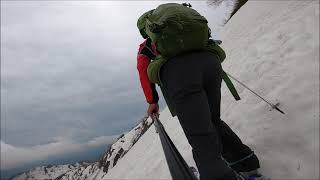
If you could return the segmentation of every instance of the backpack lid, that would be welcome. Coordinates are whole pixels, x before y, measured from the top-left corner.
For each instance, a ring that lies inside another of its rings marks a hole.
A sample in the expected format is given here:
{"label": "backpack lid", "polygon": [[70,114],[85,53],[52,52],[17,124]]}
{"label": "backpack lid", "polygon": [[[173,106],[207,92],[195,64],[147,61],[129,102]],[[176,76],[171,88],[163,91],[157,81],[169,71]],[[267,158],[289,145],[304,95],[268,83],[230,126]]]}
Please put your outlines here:
{"label": "backpack lid", "polygon": [[153,14],[151,13],[155,10],[153,9],[151,10],[150,10],[146,12],[142,15],[139,18],[137,22],[137,26],[139,30],[140,33],[144,39],[148,38],[148,36],[145,31],[145,27],[146,21],[150,14]]}
{"label": "backpack lid", "polygon": [[207,23],[208,23],[207,19],[203,16],[201,15],[195,10],[190,6],[185,4],[171,3],[166,3],[158,6],[148,17],[148,18],[152,23],[156,24],[161,25],[165,24],[167,20],[172,21],[170,20],[177,21],[184,21],[189,22],[190,20],[201,21]]}

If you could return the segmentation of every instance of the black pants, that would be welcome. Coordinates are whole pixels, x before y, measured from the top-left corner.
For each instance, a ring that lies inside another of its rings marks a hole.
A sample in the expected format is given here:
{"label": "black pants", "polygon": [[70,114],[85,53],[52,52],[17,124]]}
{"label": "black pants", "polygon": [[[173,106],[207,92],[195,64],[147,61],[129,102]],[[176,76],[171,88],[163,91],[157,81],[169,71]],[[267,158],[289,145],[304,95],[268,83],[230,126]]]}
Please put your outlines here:
{"label": "black pants", "polygon": [[[161,73],[161,77],[163,84],[163,89],[169,97],[168,97],[175,108],[179,120],[189,143],[192,147],[193,156],[199,171],[202,180],[213,180],[222,178],[228,174],[232,173],[232,170],[222,158],[229,162],[234,162],[242,159],[253,153],[249,147],[243,144],[237,135],[231,130],[229,126],[220,119],[221,86],[222,76],[222,70],[221,65],[215,54],[208,52],[194,52],[187,54],[178,56],[171,59],[162,67]],[[258,160],[254,154],[249,159],[250,163],[244,161],[240,163],[239,171],[246,171],[258,168],[259,164]]]}

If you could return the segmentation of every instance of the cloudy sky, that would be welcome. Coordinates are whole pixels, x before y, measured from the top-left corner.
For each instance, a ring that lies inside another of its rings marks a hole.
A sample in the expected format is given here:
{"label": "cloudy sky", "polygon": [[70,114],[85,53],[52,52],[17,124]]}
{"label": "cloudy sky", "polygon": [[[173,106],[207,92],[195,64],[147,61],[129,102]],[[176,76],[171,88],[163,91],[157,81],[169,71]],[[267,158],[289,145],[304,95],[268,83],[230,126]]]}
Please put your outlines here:
{"label": "cloudy sky", "polygon": [[[1,170],[14,168],[33,161],[55,156],[85,148],[104,146],[112,141],[122,133],[129,130],[145,115],[147,105],[141,89],[136,67],[136,56],[138,45],[142,40],[136,27],[136,21],[140,15],[164,2],[150,1],[92,1],[1,1],[1,157]],[[209,7],[206,1],[190,2],[195,9],[208,18],[214,37],[218,37],[222,22],[226,13],[225,3],[217,8]],[[160,103],[161,108],[166,107],[162,99]]]}

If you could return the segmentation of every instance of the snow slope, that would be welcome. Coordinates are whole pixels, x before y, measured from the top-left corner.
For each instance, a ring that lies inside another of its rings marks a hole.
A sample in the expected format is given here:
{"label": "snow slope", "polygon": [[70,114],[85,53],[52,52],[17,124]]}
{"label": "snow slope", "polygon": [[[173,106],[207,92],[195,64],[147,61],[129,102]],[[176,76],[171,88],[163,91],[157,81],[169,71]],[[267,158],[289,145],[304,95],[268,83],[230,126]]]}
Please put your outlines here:
{"label": "snow slope", "polygon": [[[281,109],[287,114],[283,115],[274,110],[247,90],[236,84],[242,100],[238,102],[234,101],[228,90],[223,85],[222,94],[222,118],[237,132],[244,142],[254,149],[261,161],[261,171],[273,179],[319,179],[319,1],[248,1],[227,24],[221,32],[221,38],[227,54],[227,59],[223,65],[225,70],[274,103],[279,102]],[[118,163],[115,167],[106,174],[101,171],[94,175],[96,179],[171,179],[158,136],[152,126]],[[169,112],[166,108],[160,115],[160,119],[179,150],[190,166],[195,166],[189,146],[177,119],[171,117]]]}

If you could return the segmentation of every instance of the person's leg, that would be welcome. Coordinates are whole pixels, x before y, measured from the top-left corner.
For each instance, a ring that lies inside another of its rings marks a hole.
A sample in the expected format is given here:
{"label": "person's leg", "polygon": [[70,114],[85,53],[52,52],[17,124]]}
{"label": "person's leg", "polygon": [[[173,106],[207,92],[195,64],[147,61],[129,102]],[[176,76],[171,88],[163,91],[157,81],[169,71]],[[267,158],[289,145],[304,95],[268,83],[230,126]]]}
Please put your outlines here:
{"label": "person's leg", "polygon": [[[227,173],[229,169],[226,164],[221,158],[221,145],[219,141],[218,132],[212,124],[210,120],[211,119],[209,107],[207,103],[207,98],[204,91],[203,91],[199,90],[191,91],[183,90],[187,93],[179,93],[174,101],[176,106],[177,114],[179,121],[192,148],[193,156],[199,170],[200,174],[202,180],[208,179],[212,179],[220,177]],[[179,97],[184,96],[181,98]]]}
{"label": "person's leg", "polygon": [[217,130],[219,134],[221,139],[222,149],[222,154],[223,158],[227,161],[232,169],[238,172],[246,172],[258,169],[260,166],[259,161],[257,157],[254,153],[247,145],[243,144],[241,140],[225,122],[219,119],[213,119],[213,123]]}
{"label": "person's leg", "polygon": [[235,177],[231,170],[221,157],[221,146],[218,133],[211,120],[211,114],[206,93],[203,88],[201,67],[197,61],[192,59],[196,58],[198,56],[184,56],[183,59],[171,59],[169,63],[165,65],[161,75],[162,80],[164,84],[164,88],[167,92],[171,100],[174,104],[178,118],[190,145],[191,145],[194,159],[199,171],[201,180],[217,180],[227,176],[230,180]]}
{"label": "person's leg", "polygon": [[[222,145],[222,155],[223,157],[235,171],[250,171],[259,168],[259,163],[258,159],[251,149],[243,143],[240,139],[227,124],[220,119],[221,90],[222,74],[222,69],[220,63],[211,59],[206,66],[205,80],[204,81],[206,94],[208,97],[208,102],[210,107],[212,122],[217,130],[220,136]],[[207,56],[210,58],[210,55]]]}
{"label": "person's leg", "polygon": [[238,172],[246,172],[258,169],[260,166],[259,161],[257,157],[254,153],[247,145],[243,144],[239,137],[238,137],[226,123],[220,120],[220,124],[216,126],[222,140],[223,148],[222,156],[229,164],[231,168]]}

